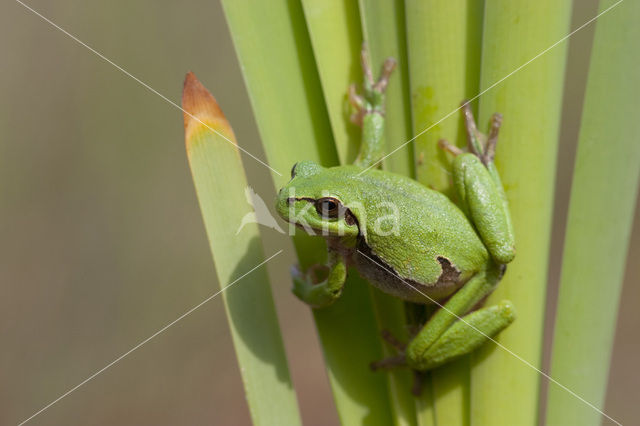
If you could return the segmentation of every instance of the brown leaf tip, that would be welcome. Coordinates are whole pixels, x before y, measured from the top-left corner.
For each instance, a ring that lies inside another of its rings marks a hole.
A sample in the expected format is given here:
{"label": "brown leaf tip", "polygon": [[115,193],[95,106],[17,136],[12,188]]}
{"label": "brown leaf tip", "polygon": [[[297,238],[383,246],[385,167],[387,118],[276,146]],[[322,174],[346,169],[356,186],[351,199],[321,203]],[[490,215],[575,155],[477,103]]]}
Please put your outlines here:
{"label": "brown leaf tip", "polygon": [[232,129],[213,95],[207,90],[197,78],[194,73],[190,71],[186,75],[183,88],[182,99],[182,103],[185,131],[185,138],[188,146],[194,131],[206,128],[222,135],[235,143],[235,137]]}

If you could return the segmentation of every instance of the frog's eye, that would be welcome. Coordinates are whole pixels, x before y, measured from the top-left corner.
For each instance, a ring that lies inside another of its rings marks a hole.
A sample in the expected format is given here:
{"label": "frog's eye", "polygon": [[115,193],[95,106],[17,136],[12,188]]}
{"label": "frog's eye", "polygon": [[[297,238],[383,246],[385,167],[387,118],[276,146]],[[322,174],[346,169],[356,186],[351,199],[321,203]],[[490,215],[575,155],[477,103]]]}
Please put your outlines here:
{"label": "frog's eye", "polygon": [[319,198],[315,203],[315,207],[318,213],[322,216],[328,218],[336,218],[339,216],[341,204],[336,198],[330,197]]}
{"label": "frog's eye", "polygon": [[295,176],[295,171],[296,167],[298,164],[299,163],[295,163],[292,167],[291,170],[291,178],[294,178]]}

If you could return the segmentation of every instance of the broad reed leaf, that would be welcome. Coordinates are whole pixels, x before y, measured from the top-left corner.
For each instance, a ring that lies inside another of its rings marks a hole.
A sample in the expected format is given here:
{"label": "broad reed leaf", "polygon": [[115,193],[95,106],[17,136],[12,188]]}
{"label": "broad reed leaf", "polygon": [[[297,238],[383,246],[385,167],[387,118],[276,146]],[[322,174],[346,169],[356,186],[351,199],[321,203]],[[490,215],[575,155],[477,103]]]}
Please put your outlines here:
{"label": "broad reed leaf", "polygon": [[[455,0],[446,2],[434,0],[420,1],[412,0],[406,2],[407,30],[413,125],[413,135],[419,135],[415,141],[416,177],[423,184],[452,196],[451,156],[438,147],[438,141],[443,138],[456,146],[466,147],[466,138],[461,114],[458,109],[462,101],[474,97],[479,91],[482,31],[483,1],[473,0]],[[468,356],[432,371],[435,424],[454,425],[469,425],[470,368]]]}
{"label": "broad reed leaf", "polygon": [[239,229],[244,216],[255,214],[246,197],[247,183],[233,131],[212,95],[206,90],[193,74],[189,73],[185,80],[182,103],[184,109],[185,135],[187,153],[202,214],[220,286],[224,290],[222,295],[252,420],[255,425],[271,425],[278,424],[297,425],[301,423],[295,394],[290,378],[285,354],[265,266],[256,267],[265,261],[257,224],[250,221]]}
{"label": "broad reed leaf", "polygon": [[[573,179],[565,242],[553,346],[551,376],[597,407],[603,409],[619,302],[640,172],[640,120],[631,116],[640,109],[640,51],[637,46],[640,35],[640,2],[625,1],[597,20],[591,58]],[[547,425],[583,424],[594,425],[608,421],[595,410],[554,384],[549,383]],[[600,2],[600,12],[614,5],[616,1],[604,0]]]}
{"label": "broad reed leaf", "polygon": [[352,163],[357,154],[359,146],[359,128],[349,121],[350,110],[347,94],[347,87],[353,83],[360,83],[362,79],[360,64],[360,52],[362,40],[357,3],[343,0],[301,0],[317,67],[339,159],[342,164]]}
{"label": "broad reed leaf", "polygon": [[[250,98],[263,145],[270,165],[284,175],[273,175],[276,187],[280,187],[289,179],[288,172],[294,163],[301,160],[314,160],[325,166],[338,165],[338,159],[324,97],[305,22],[302,6],[296,1],[277,0],[268,2],[252,2],[223,0],[223,5]],[[368,366],[370,362],[382,356],[381,342],[378,334],[367,283],[352,274],[339,301],[328,308],[313,311],[339,416],[343,424],[387,425],[392,421],[384,375],[372,373]],[[326,250],[320,238],[313,238],[298,234],[294,239],[299,262],[304,267],[324,261]]]}
{"label": "broad reed leaf", "polygon": [[480,90],[487,90],[479,99],[479,126],[485,129],[493,112],[501,112],[504,117],[497,149],[496,161],[510,206],[516,238],[516,259],[508,265],[504,278],[486,302],[490,305],[504,299],[512,300],[518,315],[514,323],[498,335],[497,339],[508,351],[491,343],[474,352],[471,382],[471,418],[474,425],[494,425],[498,424],[537,425],[540,373],[515,357],[511,351],[535,367],[540,368],[542,353],[542,341],[556,161],[566,54],[566,41],[545,52],[569,33],[570,1],[542,0],[534,2],[523,0],[487,0],[484,15]]}
{"label": "broad reed leaf", "polygon": [[[393,57],[398,63],[391,77],[386,91],[385,112],[385,143],[389,154],[410,139],[410,115],[408,86],[406,45],[404,25],[404,6],[402,1],[360,0],[359,5],[362,30],[373,71],[378,72],[379,68],[387,57]],[[415,406],[415,397],[411,394],[412,380],[411,371],[397,369],[388,373],[389,385],[389,394],[395,425],[416,425]],[[372,287],[371,292],[379,330],[389,331],[402,341],[408,341],[409,337],[406,314],[403,301],[383,293]],[[383,161],[383,167],[387,170],[413,177],[412,150],[413,145],[409,144],[395,152]],[[385,356],[389,357],[397,355],[397,350],[385,344]]]}

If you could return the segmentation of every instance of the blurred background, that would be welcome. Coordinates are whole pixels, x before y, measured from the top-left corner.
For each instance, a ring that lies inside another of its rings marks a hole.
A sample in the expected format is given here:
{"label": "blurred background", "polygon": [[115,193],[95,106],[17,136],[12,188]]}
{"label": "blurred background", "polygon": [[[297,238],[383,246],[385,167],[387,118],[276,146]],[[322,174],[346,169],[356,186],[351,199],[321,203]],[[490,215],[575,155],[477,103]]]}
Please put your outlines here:
{"label": "blurred background", "polygon": [[[8,1],[0,5],[0,281],[0,424],[18,424],[218,290],[218,287],[185,155],[181,112],[16,2]],[[250,422],[221,299],[216,298],[31,420],[30,424],[49,425],[112,424],[135,425],[208,424],[242,425]],[[219,101],[236,132],[241,146],[264,159],[242,78],[218,0],[193,0],[181,2],[131,1],[28,0],[30,6],[178,104],[185,72],[192,69]],[[263,227],[267,256],[283,247],[286,253],[267,264],[305,425],[334,425],[337,421],[310,312],[289,293],[288,268],[295,260],[289,239]],[[640,219],[636,214],[615,341],[605,412],[623,423],[634,423],[640,398],[640,372],[635,368],[640,347],[640,314],[635,306],[640,299]],[[593,24],[571,37],[558,167],[555,220],[550,262],[545,366],[546,370],[572,168],[593,28]],[[246,156],[244,160],[251,184],[268,203],[275,195],[268,170]],[[596,15],[596,0],[575,1],[572,29]]]}

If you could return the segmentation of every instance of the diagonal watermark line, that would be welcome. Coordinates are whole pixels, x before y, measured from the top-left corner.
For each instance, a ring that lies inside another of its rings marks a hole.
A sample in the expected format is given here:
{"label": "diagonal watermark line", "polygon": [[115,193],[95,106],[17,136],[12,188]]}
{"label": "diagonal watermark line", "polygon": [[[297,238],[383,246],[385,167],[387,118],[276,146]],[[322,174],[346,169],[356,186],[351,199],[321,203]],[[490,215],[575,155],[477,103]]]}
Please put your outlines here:
{"label": "diagonal watermark line", "polygon": [[376,166],[385,159],[406,146],[431,129],[457,112],[466,105],[469,104],[513,75],[551,50],[569,38],[577,32],[581,30],[623,2],[625,0],[618,0],[618,1],[595,16],[562,38],[545,49],[529,60],[522,64],[512,71],[483,90],[472,98],[466,101],[461,105],[444,116],[436,122],[429,126],[395,149],[359,173],[361,174]]}
{"label": "diagonal watermark line", "polygon": [[[186,312],[96,372],[48,404],[28,418],[22,421],[18,426],[25,424],[85,384],[190,314],[214,298],[252,272],[281,253],[282,249],[220,290]],[[475,100],[552,49],[620,4],[623,0],[619,0],[526,62],[482,91],[459,107],[455,109],[389,153],[360,173],[363,173],[404,147],[458,111],[465,105]],[[197,121],[230,143],[236,145],[235,143],[184,109],[176,103],[102,54],[21,1],[15,0],[21,5],[123,73],[173,106]],[[531,368],[616,424],[621,424],[598,408],[527,361],[452,312],[447,308],[422,292],[364,253],[358,250],[365,257],[399,279],[438,306],[448,312]],[[236,146],[240,150],[277,174],[283,176],[279,172],[243,148]]]}
{"label": "diagonal watermark line", "polygon": [[602,415],[616,424],[622,426],[622,424],[614,419],[570,389],[553,378],[548,374],[537,368],[531,363],[509,349],[471,324],[463,318],[457,315],[445,306],[427,295],[395,273],[387,267],[378,262],[363,252],[358,249],[357,251],[369,260],[419,293],[431,302],[449,313],[457,319],[476,331],[523,363],[543,376],[553,383],[584,403]]}
{"label": "diagonal watermark line", "polygon": [[137,82],[145,88],[160,97],[168,103],[200,123],[208,129],[236,147],[241,151],[272,171],[281,177],[282,174],[255,156],[232,141],[221,133],[217,131],[170,99],[161,93],[111,60],[58,25],[53,22],[49,19],[20,0],[14,0],[18,3],[69,37],[73,40],[87,49],[123,73]]}
{"label": "diagonal watermark line", "polygon": [[28,422],[43,412],[99,375],[126,357],[133,352],[171,327],[226,290],[268,262],[275,257],[284,251],[280,250],[239,277],[218,291],[190,309],[174,320],[169,323],[153,334],[142,341],[126,352],[121,355],[99,370],[94,373],[78,384],[70,389],[66,392],[18,424],[20,426]]}

